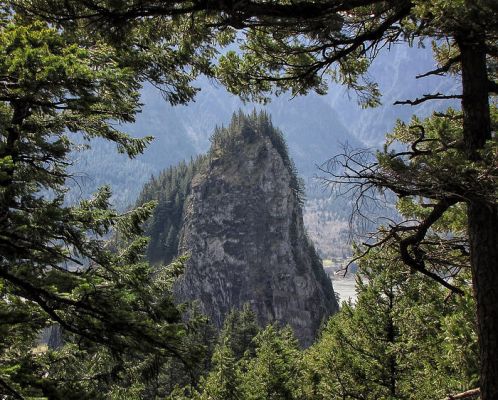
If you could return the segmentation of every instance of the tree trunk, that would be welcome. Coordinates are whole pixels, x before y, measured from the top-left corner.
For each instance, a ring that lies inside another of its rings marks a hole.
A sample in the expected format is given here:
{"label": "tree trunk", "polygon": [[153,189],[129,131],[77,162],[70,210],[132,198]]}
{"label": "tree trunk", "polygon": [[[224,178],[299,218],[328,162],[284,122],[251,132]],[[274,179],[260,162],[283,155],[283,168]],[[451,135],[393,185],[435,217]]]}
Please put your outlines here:
{"label": "tree trunk", "polygon": [[[477,306],[478,335],[480,351],[480,376],[481,398],[485,400],[498,400],[498,208],[495,202],[488,201],[494,198],[495,192],[493,187],[489,187],[485,196],[468,201],[468,227],[471,257],[473,288]],[[469,160],[478,162],[480,158],[479,151],[491,137],[491,130],[488,91],[488,81],[484,38],[476,36],[472,31],[456,38],[461,54],[462,77],[463,91],[462,106],[464,117],[463,127],[465,149]]]}

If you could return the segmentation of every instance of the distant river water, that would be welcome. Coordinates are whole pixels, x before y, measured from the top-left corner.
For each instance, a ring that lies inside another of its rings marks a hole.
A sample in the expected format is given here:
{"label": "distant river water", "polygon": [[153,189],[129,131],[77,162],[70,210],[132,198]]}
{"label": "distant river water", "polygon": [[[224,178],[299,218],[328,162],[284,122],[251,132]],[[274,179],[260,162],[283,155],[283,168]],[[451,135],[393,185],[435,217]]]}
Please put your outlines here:
{"label": "distant river water", "polygon": [[355,289],[355,281],[354,274],[352,277],[351,275],[344,278],[332,277],[332,280],[334,291],[338,293],[340,297],[340,302],[350,300],[355,303],[357,295]]}

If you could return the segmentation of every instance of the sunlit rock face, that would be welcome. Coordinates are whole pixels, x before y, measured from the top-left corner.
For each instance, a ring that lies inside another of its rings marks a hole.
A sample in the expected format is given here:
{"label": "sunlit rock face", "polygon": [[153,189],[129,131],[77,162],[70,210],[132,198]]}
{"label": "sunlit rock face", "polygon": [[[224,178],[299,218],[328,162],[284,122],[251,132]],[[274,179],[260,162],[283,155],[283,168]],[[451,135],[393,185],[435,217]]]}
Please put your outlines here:
{"label": "sunlit rock face", "polygon": [[228,312],[234,307],[240,308],[245,303],[250,303],[262,326],[277,321],[291,326],[303,346],[310,345],[322,321],[338,309],[331,282],[324,272],[321,262],[305,232],[302,215],[299,184],[280,133],[273,128],[267,116],[263,115],[248,117],[238,115],[229,128],[215,133],[206,164],[192,179],[190,192],[185,201],[178,253],[190,255],[184,275],[177,284],[176,290],[179,300],[199,300],[202,308],[216,326],[221,327]]}

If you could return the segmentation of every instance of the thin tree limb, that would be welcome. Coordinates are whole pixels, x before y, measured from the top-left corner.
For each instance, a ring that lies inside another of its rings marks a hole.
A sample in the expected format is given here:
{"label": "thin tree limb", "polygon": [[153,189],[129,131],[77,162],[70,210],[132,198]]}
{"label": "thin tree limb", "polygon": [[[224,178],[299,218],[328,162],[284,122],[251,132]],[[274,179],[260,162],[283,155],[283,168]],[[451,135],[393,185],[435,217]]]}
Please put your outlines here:
{"label": "thin tree limb", "polygon": [[433,75],[442,75],[450,70],[451,67],[456,63],[460,61],[460,55],[451,58],[442,66],[441,67],[416,76],[416,79],[418,79]]}
{"label": "thin tree limb", "polygon": [[395,105],[412,105],[412,106],[416,105],[432,100],[440,100],[457,99],[461,99],[463,95],[444,95],[440,93],[435,93],[437,94],[427,94],[423,95],[423,97],[412,100],[397,101],[392,104]]}

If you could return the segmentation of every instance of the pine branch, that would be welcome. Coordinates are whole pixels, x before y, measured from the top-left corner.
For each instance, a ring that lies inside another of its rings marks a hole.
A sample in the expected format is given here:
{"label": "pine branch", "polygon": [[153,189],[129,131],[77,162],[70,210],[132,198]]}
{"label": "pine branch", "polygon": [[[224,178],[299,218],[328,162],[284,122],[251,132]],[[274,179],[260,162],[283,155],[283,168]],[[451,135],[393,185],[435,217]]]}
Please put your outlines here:
{"label": "pine branch", "polygon": [[8,394],[6,395],[8,396],[12,396],[12,398],[17,399],[24,400],[25,398],[18,392],[14,389],[6,382],[2,379],[0,377],[0,386],[5,388]]}

